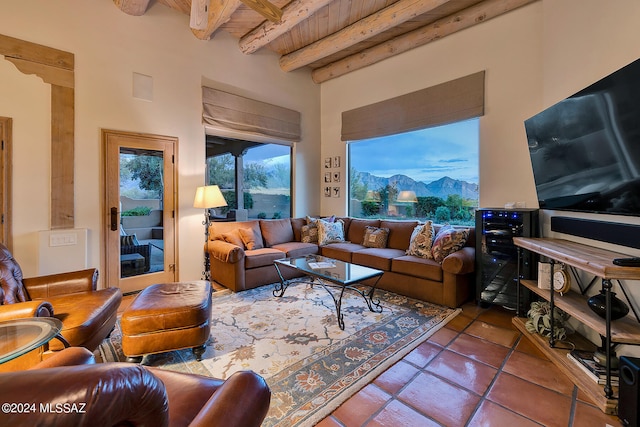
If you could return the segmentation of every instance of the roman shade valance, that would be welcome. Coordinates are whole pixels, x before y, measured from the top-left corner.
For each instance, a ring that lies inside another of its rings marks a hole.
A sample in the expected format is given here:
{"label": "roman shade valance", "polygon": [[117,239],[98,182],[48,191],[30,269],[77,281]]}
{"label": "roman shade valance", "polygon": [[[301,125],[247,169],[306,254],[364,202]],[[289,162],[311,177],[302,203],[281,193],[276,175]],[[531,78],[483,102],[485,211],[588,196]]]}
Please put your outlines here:
{"label": "roman shade valance", "polygon": [[203,87],[203,122],[214,127],[239,132],[247,133],[273,139],[295,142],[301,139],[300,113],[296,111],[207,87]]}
{"label": "roman shade valance", "polygon": [[342,141],[351,141],[391,135],[421,129],[477,117],[484,114],[484,79],[485,71],[477,73],[404,95],[344,112],[342,114]]}

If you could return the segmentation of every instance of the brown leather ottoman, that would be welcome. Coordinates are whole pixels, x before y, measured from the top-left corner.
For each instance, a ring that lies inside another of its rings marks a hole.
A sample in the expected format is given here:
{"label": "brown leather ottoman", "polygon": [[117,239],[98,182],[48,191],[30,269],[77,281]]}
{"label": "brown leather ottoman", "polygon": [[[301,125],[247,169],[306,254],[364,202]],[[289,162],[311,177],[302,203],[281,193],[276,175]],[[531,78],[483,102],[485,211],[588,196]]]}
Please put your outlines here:
{"label": "brown leather ottoman", "polygon": [[140,362],[145,354],[159,353],[191,347],[198,361],[202,358],[210,332],[211,302],[211,284],[207,281],[194,281],[157,284],[147,287],[134,299],[129,307],[123,312],[121,321],[123,353],[127,356],[127,361],[134,362]]}

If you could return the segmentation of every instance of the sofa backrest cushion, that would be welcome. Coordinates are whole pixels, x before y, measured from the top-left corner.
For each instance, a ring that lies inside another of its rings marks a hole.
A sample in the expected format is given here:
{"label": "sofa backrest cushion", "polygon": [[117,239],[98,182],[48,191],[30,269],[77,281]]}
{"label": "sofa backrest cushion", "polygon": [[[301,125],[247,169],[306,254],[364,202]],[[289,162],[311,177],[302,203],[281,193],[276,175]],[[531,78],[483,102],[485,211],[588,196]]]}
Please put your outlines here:
{"label": "sofa backrest cushion", "polygon": [[418,224],[418,221],[392,221],[382,220],[380,223],[380,227],[389,229],[389,235],[387,243],[388,248],[398,249],[406,251],[409,248],[411,236],[414,229]]}
{"label": "sofa backrest cushion", "polygon": [[266,247],[271,247],[278,244],[294,241],[294,233],[291,220],[287,218],[288,219],[268,220],[260,220],[260,226],[262,234]]}
{"label": "sofa backrest cushion", "polygon": [[359,244],[363,244],[366,228],[368,226],[379,227],[380,223],[379,219],[373,219],[369,220],[365,219],[352,218],[349,224],[346,239],[347,240],[353,243]]}
{"label": "sofa backrest cushion", "polygon": [[307,224],[306,218],[291,218],[291,223],[294,235],[294,240],[298,242],[302,241],[302,227]]}

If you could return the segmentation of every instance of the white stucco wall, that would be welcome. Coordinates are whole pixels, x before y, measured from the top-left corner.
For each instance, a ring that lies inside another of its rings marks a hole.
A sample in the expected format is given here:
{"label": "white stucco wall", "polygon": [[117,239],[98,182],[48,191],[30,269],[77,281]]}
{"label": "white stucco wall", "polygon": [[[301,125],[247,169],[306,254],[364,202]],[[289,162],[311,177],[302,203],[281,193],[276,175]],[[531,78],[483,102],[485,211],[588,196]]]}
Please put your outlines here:
{"label": "white stucco wall", "polygon": [[[174,136],[179,138],[178,177],[179,276],[181,280],[199,279],[202,266],[202,211],[192,207],[195,188],[203,184],[205,163],[204,130],[201,120],[201,85],[206,84],[301,112],[303,139],[296,147],[294,215],[319,212],[319,188],[315,183],[319,174],[319,148],[319,86],[312,82],[308,71],[285,73],[280,70],[276,55],[266,51],[247,56],[240,52],[236,40],[225,33],[217,34],[212,41],[200,41],[189,30],[189,17],[155,2],[143,17],[125,15],[109,0],[25,0],[0,2],[0,33],[75,54],[75,227],[89,229],[88,265],[102,268],[102,248],[101,221],[107,209],[101,197],[101,172],[103,165],[100,130],[107,129]],[[0,64],[0,116],[13,118],[13,219],[14,254],[28,276],[36,274],[37,231],[50,228],[50,88],[38,78],[19,73],[10,62],[2,60]],[[153,102],[132,98],[132,72],[153,76]]]}
{"label": "white stucco wall", "polygon": [[[339,155],[346,156],[346,144],[340,140],[341,112],[418,90],[484,69],[486,73],[485,113],[480,120],[479,190],[481,207],[499,207],[510,201],[525,201],[528,207],[538,207],[537,198],[523,124],[524,120],[640,57],[640,2],[633,0],[606,2],[599,0],[541,0],[482,24],[339,78],[322,84],[321,118],[322,122],[322,157]],[[548,218],[556,212],[543,211],[543,234],[547,236],[567,238],[637,256],[640,251],[551,232]],[[342,198],[321,198],[322,214],[347,214],[347,194],[343,182]],[[639,217],[593,215],[562,212],[562,215],[635,224],[640,224]],[[632,295],[637,308],[640,303],[640,282],[626,281],[626,288]],[[620,354],[640,354],[636,347],[625,347]],[[597,343],[598,339],[591,331],[580,328]],[[343,162],[342,174],[346,174],[347,162]],[[617,286],[613,289],[621,294]]]}

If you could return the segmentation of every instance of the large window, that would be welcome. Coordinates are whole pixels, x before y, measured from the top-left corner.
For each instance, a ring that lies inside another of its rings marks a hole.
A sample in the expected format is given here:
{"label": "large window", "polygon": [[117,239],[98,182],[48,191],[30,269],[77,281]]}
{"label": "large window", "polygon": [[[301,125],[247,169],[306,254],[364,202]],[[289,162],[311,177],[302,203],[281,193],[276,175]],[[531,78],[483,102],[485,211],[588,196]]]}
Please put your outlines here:
{"label": "large window", "polygon": [[267,144],[207,136],[207,185],[214,184],[220,187],[228,204],[228,208],[220,209],[220,213],[224,214],[229,210],[238,208],[238,192],[243,194],[241,208],[247,209],[249,218],[287,218],[291,216],[291,147],[287,145]]}
{"label": "large window", "polygon": [[478,172],[479,118],[401,134],[357,141],[349,143],[349,193],[350,199],[349,212],[351,216],[363,218],[409,218],[454,224],[473,224],[475,211],[478,205]]}

